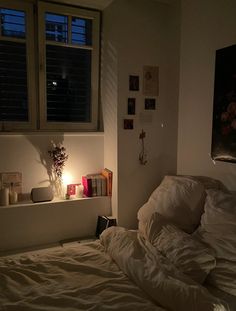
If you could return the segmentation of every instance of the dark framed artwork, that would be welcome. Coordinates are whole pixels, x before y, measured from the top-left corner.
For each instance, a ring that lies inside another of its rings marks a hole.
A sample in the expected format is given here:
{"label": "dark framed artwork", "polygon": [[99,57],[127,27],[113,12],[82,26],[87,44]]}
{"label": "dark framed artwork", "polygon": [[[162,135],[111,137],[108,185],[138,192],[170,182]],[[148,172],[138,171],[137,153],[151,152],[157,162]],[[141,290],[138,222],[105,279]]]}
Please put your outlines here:
{"label": "dark framed artwork", "polygon": [[129,75],[129,90],[132,91],[139,91],[139,76],[135,75]]}
{"label": "dark framed artwork", "polygon": [[144,102],[145,110],[155,110],[156,108],[156,99],[154,98],[145,98],[145,104]]}
{"label": "dark framed artwork", "polygon": [[215,71],[214,96],[213,105],[213,114],[212,137],[211,156],[213,160],[232,162],[236,162],[236,45],[216,50]]}
{"label": "dark framed artwork", "polygon": [[134,98],[128,98],[128,102],[127,111],[129,115],[135,115],[135,113],[136,99]]}
{"label": "dark framed artwork", "polygon": [[124,119],[124,129],[133,129],[134,127],[133,123],[133,119]]}

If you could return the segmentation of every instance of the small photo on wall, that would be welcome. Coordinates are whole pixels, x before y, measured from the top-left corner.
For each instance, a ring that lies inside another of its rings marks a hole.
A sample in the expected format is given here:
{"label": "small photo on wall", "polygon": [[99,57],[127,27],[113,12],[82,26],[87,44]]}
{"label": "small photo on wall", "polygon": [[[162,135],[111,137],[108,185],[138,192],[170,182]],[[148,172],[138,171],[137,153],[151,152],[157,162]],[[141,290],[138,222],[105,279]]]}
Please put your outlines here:
{"label": "small photo on wall", "polygon": [[156,99],[152,98],[145,98],[145,110],[155,110],[156,108]]}
{"label": "small photo on wall", "polygon": [[133,129],[133,119],[124,119],[124,129]]}
{"label": "small photo on wall", "polygon": [[129,90],[132,91],[139,91],[139,76],[134,75],[130,75],[129,78]]}
{"label": "small photo on wall", "polygon": [[135,115],[135,111],[136,99],[134,98],[128,98],[128,107],[127,111],[128,109],[128,114],[131,115]]}

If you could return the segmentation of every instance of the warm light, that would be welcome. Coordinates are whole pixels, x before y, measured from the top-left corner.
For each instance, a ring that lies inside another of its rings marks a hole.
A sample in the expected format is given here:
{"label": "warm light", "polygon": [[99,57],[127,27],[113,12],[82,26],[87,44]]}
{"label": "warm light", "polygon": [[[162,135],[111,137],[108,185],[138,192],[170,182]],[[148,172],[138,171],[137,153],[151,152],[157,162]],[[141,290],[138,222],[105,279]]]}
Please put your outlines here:
{"label": "warm light", "polygon": [[63,173],[62,179],[63,183],[63,185],[67,186],[67,185],[72,183],[72,179],[73,179],[71,174],[67,173]]}

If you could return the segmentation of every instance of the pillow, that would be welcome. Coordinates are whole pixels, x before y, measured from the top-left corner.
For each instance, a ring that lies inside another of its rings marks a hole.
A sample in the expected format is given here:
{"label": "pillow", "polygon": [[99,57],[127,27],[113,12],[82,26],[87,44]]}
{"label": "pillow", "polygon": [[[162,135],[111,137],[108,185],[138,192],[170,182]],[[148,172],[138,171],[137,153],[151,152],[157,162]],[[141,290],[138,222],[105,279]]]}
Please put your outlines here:
{"label": "pillow", "polygon": [[204,186],[205,190],[212,189],[219,190],[223,191],[227,193],[231,193],[230,192],[227,188],[221,181],[210,177],[204,176],[199,176],[187,175],[184,177],[188,177],[193,179],[199,182]]}
{"label": "pillow", "polygon": [[197,237],[207,244],[215,251],[216,263],[216,267],[211,271],[207,280],[208,283],[226,292],[236,296],[236,195],[234,194],[226,193],[222,191],[208,190],[207,193],[206,203],[204,209],[204,213],[201,218],[201,225],[195,234],[196,238]]}
{"label": "pillow", "polygon": [[[186,275],[198,283],[202,284],[205,280],[210,271],[215,267],[215,259],[212,251],[206,246],[195,239],[190,235],[182,231],[174,226],[170,224],[165,223],[165,221],[159,214],[154,214],[148,223],[146,228],[147,228],[146,236],[150,243],[156,248],[165,256],[180,270]],[[159,225],[162,221],[162,227],[158,233],[156,233],[156,221]]]}
{"label": "pillow", "polygon": [[147,202],[138,210],[139,229],[142,234],[142,229],[150,218],[153,213],[157,212],[166,218],[170,222],[174,224],[179,228],[186,232],[191,233],[194,231],[199,224],[201,215],[203,211],[205,198],[206,194],[203,185],[197,181],[187,177],[175,176],[165,176],[161,183],[152,194]]}

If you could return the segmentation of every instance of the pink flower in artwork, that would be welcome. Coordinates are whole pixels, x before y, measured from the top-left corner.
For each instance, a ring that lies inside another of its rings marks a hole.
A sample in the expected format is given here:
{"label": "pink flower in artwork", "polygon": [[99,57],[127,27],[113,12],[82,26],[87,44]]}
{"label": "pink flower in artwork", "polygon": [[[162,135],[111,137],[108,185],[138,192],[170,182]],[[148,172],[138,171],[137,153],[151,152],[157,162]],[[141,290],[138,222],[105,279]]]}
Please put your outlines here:
{"label": "pink flower in artwork", "polygon": [[231,126],[230,125],[226,125],[222,127],[222,134],[224,135],[228,135],[231,131]]}
{"label": "pink flower in artwork", "polygon": [[232,101],[233,102],[230,102],[227,108],[227,111],[230,115],[235,116],[236,116],[236,102]]}
{"label": "pink flower in artwork", "polygon": [[222,112],[220,117],[221,117],[222,126],[221,129],[222,135],[226,136],[227,135],[233,131],[235,131],[236,129],[236,101],[231,101],[228,105],[226,111],[224,111]]}
{"label": "pink flower in artwork", "polygon": [[229,113],[227,112],[223,112],[221,115],[221,121],[225,122],[226,121],[227,121],[229,117]]}

